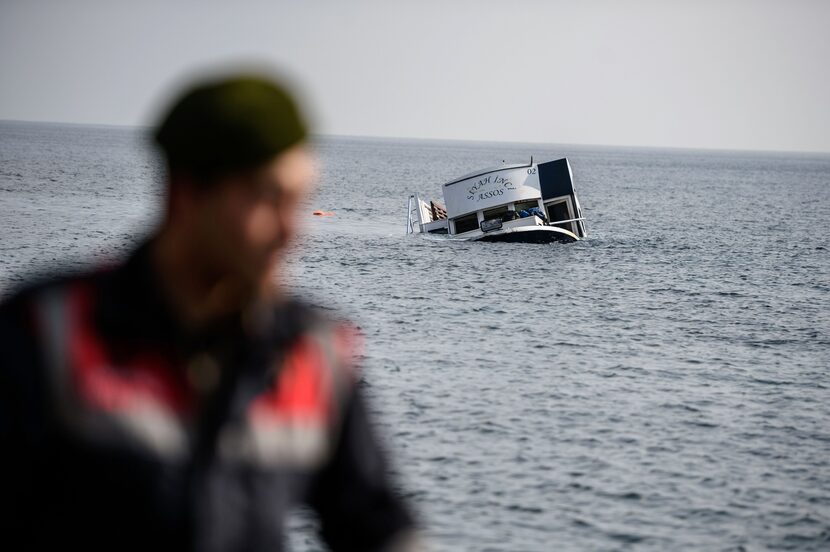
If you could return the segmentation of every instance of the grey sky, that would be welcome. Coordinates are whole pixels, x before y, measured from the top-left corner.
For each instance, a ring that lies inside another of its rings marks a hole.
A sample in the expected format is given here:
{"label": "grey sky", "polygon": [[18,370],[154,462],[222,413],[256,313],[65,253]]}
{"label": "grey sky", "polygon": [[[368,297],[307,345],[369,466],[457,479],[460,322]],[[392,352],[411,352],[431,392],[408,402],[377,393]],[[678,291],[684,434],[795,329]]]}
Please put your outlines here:
{"label": "grey sky", "polygon": [[320,133],[566,143],[817,151],[830,151],[830,2],[819,0],[761,1],[451,1],[333,1],[261,2],[0,0],[0,118],[114,124],[151,124],[159,100],[168,97],[172,86],[197,68],[240,61],[272,61],[299,82],[313,105]]}

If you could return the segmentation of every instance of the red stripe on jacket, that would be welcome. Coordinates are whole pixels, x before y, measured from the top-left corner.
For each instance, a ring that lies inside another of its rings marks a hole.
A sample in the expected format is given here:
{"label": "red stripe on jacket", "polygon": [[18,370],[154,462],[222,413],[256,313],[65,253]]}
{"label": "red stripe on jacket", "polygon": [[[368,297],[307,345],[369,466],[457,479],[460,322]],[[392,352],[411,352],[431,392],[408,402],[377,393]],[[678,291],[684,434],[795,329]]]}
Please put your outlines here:
{"label": "red stripe on jacket", "polygon": [[151,401],[165,406],[174,412],[181,413],[189,409],[192,401],[182,378],[177,378],[170,361],[158,351],[136,349],[129,357],[115,364],[94,324],[94,300],[93,291],[88,285],[76,284],[69,288],[66,327],[68,342],[68,356],[71,378],[82,399],[92,406],[107,411],[129,411],[139,406],[142,402]]}
{"label": "red stripe on jacket", "polygon": [[271,422],[288,418],[310,422],[327,423],[331,416],[335,397],[331,371],[327,365],[328,360],[322,346],[307,336],[300,339],[290,350],[278,374],[276,384],[271,390],[259,396],[251,405],[249,413],[254,422]]}

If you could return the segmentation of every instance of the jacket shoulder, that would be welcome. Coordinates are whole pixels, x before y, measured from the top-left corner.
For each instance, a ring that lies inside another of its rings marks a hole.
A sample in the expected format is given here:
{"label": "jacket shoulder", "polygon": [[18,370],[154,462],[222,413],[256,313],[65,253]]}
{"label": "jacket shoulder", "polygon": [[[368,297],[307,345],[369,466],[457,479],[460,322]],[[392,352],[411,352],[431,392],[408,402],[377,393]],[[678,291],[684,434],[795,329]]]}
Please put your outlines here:
{"label": "jacket shoulder", "polygon": [[22,309],[26,309],[38,297],[49,291],[59,289],[78,284],[97,286],[113,273],[113,269],[73,273],[65,273],[35,276],[21,285],[10,290],[5,296],[0,298],[0,316],[7,316]]}

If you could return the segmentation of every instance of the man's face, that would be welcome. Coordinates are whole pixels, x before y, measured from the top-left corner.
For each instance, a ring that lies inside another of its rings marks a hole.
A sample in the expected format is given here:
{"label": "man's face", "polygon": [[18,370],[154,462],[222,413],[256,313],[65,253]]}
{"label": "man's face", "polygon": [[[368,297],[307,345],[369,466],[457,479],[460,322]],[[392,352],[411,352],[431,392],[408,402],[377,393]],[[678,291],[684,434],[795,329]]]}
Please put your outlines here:
{"label": "man's face", "polygon": [[285,250],[297,233],[299,224],[299,208],[312,189],[315,176],[314,159],[304,146],[295,146],[259,168],[227,176],[193,202],[196,206],[197,248],[210,271],[236,294],[245,299],[266,295],[273,290],[279,265]]}

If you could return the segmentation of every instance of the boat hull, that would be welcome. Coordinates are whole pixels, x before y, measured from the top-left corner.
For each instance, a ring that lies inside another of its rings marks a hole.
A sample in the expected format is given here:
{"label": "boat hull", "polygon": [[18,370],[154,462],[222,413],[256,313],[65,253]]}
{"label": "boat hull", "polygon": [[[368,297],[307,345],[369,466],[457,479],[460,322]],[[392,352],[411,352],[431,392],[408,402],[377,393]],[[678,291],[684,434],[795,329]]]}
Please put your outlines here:
{"label": "boat hull", "polygon": [[514,233],[516,232],[497,235],[485,235],[475,241],[490,242],[517,243],[547,244],[550,243],[570,243],[579,240],[575,237],[557,233],[544,231],[529,231],[531,232]]}
{"label": "boat hull", "polygon": [[535,243],[539,244],[552,243],[569,243],[580,240],[577,236],[569,231],[561,228],[549,226],[534,226],[532,227],[521,227],[486,233],[469,238],[474,241],[517,243]]}

